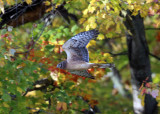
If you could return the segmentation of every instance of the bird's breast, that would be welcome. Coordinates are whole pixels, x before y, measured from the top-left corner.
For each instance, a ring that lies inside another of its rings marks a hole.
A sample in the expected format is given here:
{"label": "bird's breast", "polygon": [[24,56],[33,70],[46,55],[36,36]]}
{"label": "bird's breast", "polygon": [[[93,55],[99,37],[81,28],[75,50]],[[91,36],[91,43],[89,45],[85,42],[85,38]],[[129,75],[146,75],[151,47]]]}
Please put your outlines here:
{"label": "bird's breast", "polygon": [[86,62],[82,61],[75,61],[77,62],[73,62],[67,63],[67,69],[70,70],[85,70],[90,68],[90,64]]}

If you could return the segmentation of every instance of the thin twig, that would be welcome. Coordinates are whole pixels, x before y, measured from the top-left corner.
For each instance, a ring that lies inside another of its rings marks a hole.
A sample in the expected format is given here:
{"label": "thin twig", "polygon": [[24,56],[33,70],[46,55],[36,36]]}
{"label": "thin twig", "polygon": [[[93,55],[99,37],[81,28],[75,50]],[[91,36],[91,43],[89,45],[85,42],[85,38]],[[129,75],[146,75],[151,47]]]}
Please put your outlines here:
{"label": "thin twig", "polygon": [[[127,55],[128,53],[129,52],[126,51],[122,52],[115,54],[111,52],[107,52],[110,54],[114,57],[116,56],[123,55]],[[157,56],[149,52],[149,55],[157,59],[158,60],[160,60],[160,57]]]}
{"label": "thin twig", "polygon": [[148,54],[150,55],[158,60],[160,60],[160,57],[157,56],[151,53]]}
{"label": "thin twig", "polygon": [[123,55],[127,55],[129,53],[126,51],[125,51],[115,54],[111,52],[107,52],[110,54],[114,57],[116,56]]}
{"label": "thin twig", "polygon": [[145,30],[160,30],[160,28],[145,28]]}

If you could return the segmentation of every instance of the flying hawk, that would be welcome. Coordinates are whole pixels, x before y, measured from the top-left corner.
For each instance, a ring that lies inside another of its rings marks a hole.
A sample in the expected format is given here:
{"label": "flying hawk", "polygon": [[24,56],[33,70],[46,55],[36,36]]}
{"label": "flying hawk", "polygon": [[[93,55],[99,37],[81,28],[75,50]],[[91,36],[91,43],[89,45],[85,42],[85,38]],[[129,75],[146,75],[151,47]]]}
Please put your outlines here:
{"label": "flying hawk", "polygon": [[86,47],[90,40],[97,37],[99,33],[98,30],[91,30],[89,31],[82,32],[76,35],[71,38],[66,42],[64,44],[62,47],[66,53],[67,55],[67,60],[63,61],[57,65],[57,68],[59,68],[67,70],[72,74],[74,74],[85,77],[94,79],[94,77],[86,70],[92,67],[96,66],[100,68],[113,67],[113,64],[105,64],[93,63],[89,63],[89,56],[88,51]]}

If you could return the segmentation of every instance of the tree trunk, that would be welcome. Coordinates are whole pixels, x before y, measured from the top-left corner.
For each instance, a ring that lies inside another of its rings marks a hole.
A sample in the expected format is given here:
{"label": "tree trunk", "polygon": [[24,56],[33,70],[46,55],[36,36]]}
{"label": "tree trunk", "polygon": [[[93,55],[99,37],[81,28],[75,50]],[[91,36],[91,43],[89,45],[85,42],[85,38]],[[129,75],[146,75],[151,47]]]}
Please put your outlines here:
{"label": "tree trunk", "polygon": [[145,37],[145,33],[144,29],[143,18],[142,18],[139,13],[137,16],[131,16],[131,12],[128,12],[128,14],[126,17],[126,21],[125,19],[124,23],[126,27],[130,32],[132,34],[126,33],[128,49],[128,54],[130,67],[131,75],[131,80],[133,92],[133,104],[134,112],[137,114],[145,113],[146,114],[151,114],[156,113],[157,105],[157,103],[155,99],[150,95],[146,95],[145,98],[145,106],[142,106],[141,104],[141,100],[142,99],[138,98],[139,93],[139,89],[144,80],[148,77],[148,80],[146,81],[150,82],[152,81],[151,74],[151,70],[149,56],[149,51]]}

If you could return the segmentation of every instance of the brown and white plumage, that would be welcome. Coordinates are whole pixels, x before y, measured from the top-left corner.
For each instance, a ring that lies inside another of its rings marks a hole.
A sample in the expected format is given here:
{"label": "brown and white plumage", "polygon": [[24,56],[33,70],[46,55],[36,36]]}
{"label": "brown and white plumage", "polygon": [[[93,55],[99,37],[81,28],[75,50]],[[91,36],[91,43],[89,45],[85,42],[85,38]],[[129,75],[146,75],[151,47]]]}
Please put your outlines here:
{"label": "brown and white plumage", "polygon": [[112,64],[102,64],[92,63],[88,63],[89,61],[89,56],[88,51],[86,47],[90,40],[97,37],[99,33],[97,30],[89,30],[91,31],[82,32],[74,36],[66,42],[64,44],[62,47],[66,53],[67,55],[67,60],[65,61],[63,61],[57,65],[57,68],[65,69],[69,71],[70,73],[86,77],[91,78],[95,78],[88,73],[87,69],[88,69],[94,66],[104,67],[104,68],[108,67],[112,67]]}

